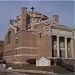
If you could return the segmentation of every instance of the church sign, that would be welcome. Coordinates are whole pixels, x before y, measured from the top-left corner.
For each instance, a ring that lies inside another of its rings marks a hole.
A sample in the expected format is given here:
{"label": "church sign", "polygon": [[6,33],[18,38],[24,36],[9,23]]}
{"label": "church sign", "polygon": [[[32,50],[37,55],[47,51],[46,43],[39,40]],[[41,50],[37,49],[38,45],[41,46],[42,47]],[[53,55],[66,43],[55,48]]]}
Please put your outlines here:
{"label": "church sign", "polygon": [[39,66],[48,66],[48,61],[45,57],[41,57],[39,60]]}

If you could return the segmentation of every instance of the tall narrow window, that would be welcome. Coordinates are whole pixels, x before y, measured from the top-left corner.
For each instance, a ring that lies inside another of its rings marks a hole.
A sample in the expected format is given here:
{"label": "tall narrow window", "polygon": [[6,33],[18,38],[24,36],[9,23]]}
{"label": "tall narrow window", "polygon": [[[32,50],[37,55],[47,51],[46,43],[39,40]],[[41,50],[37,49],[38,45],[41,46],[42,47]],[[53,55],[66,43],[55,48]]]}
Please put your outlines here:
{"label": "tall narrow window", "polygon": [[17,46],[18,40],[18,38],[17,37],[15,42]]}
{"label": "tall narrow window", "polygon": [[10,39],[11,35],[10,37],[11,32],[9,30],[8,35],[8,44],[10,44],[11,38]]}
{"label": "tall narrow window", "polygon": [[41,38],[41,33],[39,33],[39,37]]}

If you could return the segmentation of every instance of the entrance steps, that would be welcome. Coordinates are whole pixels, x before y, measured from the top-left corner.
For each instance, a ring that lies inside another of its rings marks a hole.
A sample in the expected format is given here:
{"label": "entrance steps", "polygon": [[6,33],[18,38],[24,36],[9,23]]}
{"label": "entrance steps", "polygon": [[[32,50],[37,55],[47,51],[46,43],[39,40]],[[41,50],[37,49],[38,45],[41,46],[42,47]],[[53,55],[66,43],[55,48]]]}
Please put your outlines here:
{"label": "entrance steps", "polygon": [[66,59],[59,58],[55,59],[51,59],[52,63],[55,64],[56,64],[66,69],[67,70],[72,71],[70,72],[75,72],[75,59]]}

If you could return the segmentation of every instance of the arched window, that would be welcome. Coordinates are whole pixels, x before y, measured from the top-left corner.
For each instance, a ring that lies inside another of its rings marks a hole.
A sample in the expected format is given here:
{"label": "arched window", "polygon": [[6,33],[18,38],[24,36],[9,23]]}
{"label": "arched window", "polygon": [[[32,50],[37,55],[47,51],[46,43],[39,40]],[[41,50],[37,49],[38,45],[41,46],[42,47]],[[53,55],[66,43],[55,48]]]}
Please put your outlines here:
{"label": "arched window", "polygon": [[10,37],[11,33],[9,30],[8,35],[8,44],[10,44],[11,38],[10,39],[11,35]]}
{"label": "arched window", "polygon": [[36,21],[35,17],[34,19],[33,17],[32,22],[35,23]]}

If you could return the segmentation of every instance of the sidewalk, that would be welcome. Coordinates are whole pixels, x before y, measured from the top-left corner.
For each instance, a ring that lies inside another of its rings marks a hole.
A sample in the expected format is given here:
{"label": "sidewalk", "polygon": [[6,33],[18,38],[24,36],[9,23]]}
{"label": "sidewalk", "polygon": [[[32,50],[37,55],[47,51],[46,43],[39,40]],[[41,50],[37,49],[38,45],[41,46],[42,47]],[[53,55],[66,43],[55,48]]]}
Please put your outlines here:
{"label": "sidewalk", "polygon": [[[16,72],[21,72],[26,73],[24,72],[33,73],[35,74],[36,73],[40,74],[53,75],[59,75],[56,73],[46,71],[36,70],[29,70],[17,69],[12,69],[10,70],[6,69],[6,71],[10,72],[8,71],[12,72],[16,73],[14,72],[18,73]],[[21,74],[24,75],[30,75],[28,74]],[[22,73],[18,74],[19,75]],[[62,75],[62,74],[61,73],[61,75]]]}

